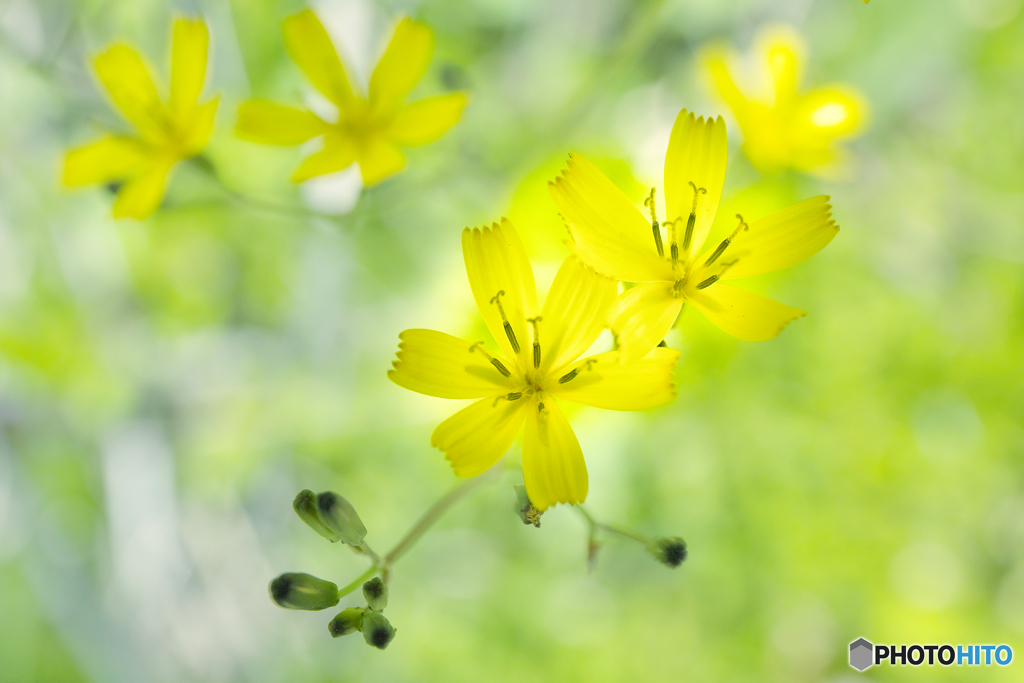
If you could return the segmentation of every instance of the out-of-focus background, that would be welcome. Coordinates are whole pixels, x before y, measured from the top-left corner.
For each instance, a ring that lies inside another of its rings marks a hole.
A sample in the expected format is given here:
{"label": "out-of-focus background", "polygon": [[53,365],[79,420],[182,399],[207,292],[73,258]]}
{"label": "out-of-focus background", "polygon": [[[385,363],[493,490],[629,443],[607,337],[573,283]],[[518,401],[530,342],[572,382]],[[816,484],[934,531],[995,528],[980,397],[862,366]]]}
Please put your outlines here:
{"label": "out-of-focus background", "polygon": [[[436,57],[414,96],[465,88],[472,98],[461,123],[434,145],[411,151],[406,172],[361,194],[355,171],[293,187],[287,179],[302,152],[241,142],[232,135],[236,104],[253,96],[300,104],[309,87],[284,52],[279,24],[301,1],[1,0],[0,25],[0,681],[680,681],[1020,680],[1020,661],[1005,668],[876,668],[859,675],[846,665],[848,643],[861,635],[877,643],[1007,643],[1024,657],[1024,341],[1024,4],[1019,0],[675,0],[328,1],[313,3],[358,80],[364,82],[397,16],[407,12],[436,31]],[[730,122],[729,217],[749,199],[776,207],[816,194],[831,193],[841,233],[812,260],[746,285],[809,312],[770,343],[740,343],[690,311],[668,342],[681,350],[675,403],[647,413],[576,412],[572,417],[589,465],[591,513],[650,535],[684,535],[691,557],[675,572],[657,563],[637,544],[608,537],[592,573],[586,573],[586,526],[571,508],[553,508],[536,530],[513,516],[511,479],[482,486],[461,503],[396,567],[387,614],[399,633],[385,653],[326,632],[332,614],[282,611],[267,596],[267,581],[283,571],[305,571],[344,584],[364,570],[362,559],[315,536],[290,510],[299,489],[340,491],[356,505],[377,548],[390,546],[425,508],[457,482],[429,434],[458,403],[405,392],[385,379],[401,329],[423,326],[463,335],[476,323],[460,252],[459,231],[507,215],[518,224],[544,283],[564,253],[564,232],[545,188],[571,149],[594,159],[637,203],[660,176],[671,123],[683,106]],[[177,12],[203,13],[212,31],[214,56],[208,91],[224,95],[208,155],[229,187],[258,204],[227,195],[194,167],[179,167],[162,210],[146,222],[112,220],[107,189],[61,190],[57,181],[63,151],[121,123],[92,78],[88,58],[114,39],[129,40],[165,70],[170,18]],[[844,82],[864,94],[872,112],[864,136],[848,145],[855,163],[840,183],[789,173],[764,178],[741,155],[739,132],[700,72],[700,47],[721,40],[744,52],[767,22],[789,23],[807,40],[806,85]]]}

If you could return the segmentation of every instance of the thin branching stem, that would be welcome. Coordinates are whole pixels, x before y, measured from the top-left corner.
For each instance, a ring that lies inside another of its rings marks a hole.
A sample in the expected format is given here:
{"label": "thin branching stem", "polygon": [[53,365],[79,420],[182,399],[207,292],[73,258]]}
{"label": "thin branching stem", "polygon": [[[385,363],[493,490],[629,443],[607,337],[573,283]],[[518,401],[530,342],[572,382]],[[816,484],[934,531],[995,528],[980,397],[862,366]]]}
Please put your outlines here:
{"label": "thin branching stem", "polygon": [[384,567],[388,568],[410,549],[439,518],[459,500],[471,491],[485,483],[501,471],[493,467],[492,470],[467,481],[457,486],[433,505],[420,519],[415,525],[384,558]]}
{"label": "thin branching stem", "polygon": [[601,522],[597,520],[581,505],[576,505],[575,507],[588,523],[592,540],[596,531],[600,530],[618,535],[623,537],[640,543],[645,546],[649,545],[650,539],[638,533],[620,526]]}
{"label": "thin branching stem", "polygon": [[375,562],[361,575],[345,586],[339,589],[338,594],[339,598],[349,594],[357,589],[366,581],[376,574],[380,567],[379,564]]}

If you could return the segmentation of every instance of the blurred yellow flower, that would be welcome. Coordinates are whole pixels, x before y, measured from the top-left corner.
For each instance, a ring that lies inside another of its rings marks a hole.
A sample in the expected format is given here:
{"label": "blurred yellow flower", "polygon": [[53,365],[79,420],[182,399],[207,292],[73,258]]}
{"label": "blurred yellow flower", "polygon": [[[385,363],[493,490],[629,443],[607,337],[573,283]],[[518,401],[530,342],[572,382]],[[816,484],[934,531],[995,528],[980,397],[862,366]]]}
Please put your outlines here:
{"label": "blurred yellow flower", "polygon": [[462,91],[430,97],[408,104],[403,100],[427,70],[433,48],[433,34],[427,26],[405,18],[400,21],[386,50],[372,73],[367,98],[355,92],[344,67],[325,29],[315,14],[308,9],[286,19],[283,27],[285,44],[292,58],[313,84],[338,110],[337,121],[326,121],[309,110],[258,100],[243,103],[238,110],[237,134],[246,139],[267,144],[293,146],[323,136],[323,147],[304,160],[291,177],[297,183],[316,176],[343,170],[355,162],[359,165],[364,185],[368,186],[379,182],[402,169],[406,160],[398,146],[419,146],[435,141],[459,120],[467,99]]}
{"label": "blurred yellow flower", "polygon": [[748,224],[738,217],[738,227],[720,244],[701,253],[715,217],[725,177],[728,146],[724,119],[697,118],[683,109],[674,124],[666,156],[664,178],[667,248],[654,212],[654,189],[648,200],[652,222],[621,191],[584,158],[572,153],[566,171],[548,186],[574,240],[570,246],[581,260],[617,280],[640,283],[622,293],[612,314],[611,326],[627,359],[641,357],[665,338],[687,300],[724,331],[745,340],[756,341],[772,339],[791,321],[805,312],[719,281],[751,276],[795,265],[819,251],[831,241],[839,229],[831,218],[827,195],[812,198]]}
{"label": "blurred yellow flower", "polygon": [[835,177],[845,169],[845,151],[837,145],[837,141],[854,135],[862,129],[867,107],[863,97],[853,88],[840,84],[827,85],[806,91],[800,90],[806,49],[800,36],[791,27],[775,26],[762,31],[756,41],[757,47],[749,57],[757,71],[756,80],[744,89],[737,82],[741,72],[736,54],[729,47],[715,46],[703,50],[703,61],[714,89],[731,110],[744,136],[744,152],[753,165],[764,172],[775,172],[788,168],[825,177]]}
{"label": "blurred yellow flower", "polygon": [[209,36],[206,25],[201,20],[180,18],[173,23],[169,98],[165,104],[149,68],[138,51],[124,43],[114,44],[94,59],[94,70],[114,105],[136,129],[136,136],[110,134],[68,152],[64,159],[62,182],[68,188],[102,183],[122,183],[113,206],[114,217],[145,218],[154,212],[163,198],[170,171],[176,163],[199,153],[204,149],[211,135],[219,97],[215,97],[203,104],[198,103],[206,77]]}
{"label": "blurred yellow flower", "polygon": [[538,306],[533,271],[517,232],[506,218],[500,225],[464,231],[462,243],[467,273],[477,306],[500,351],[488,352],[482,342],[473,343],[441,332],[419,329],[405,330],[400,336],[398,359],[387,376],[398,385],[423,394],[444,398],[481,399],[444,420],[432,434],[432,445],[444,452],[457,476],[473,477],[489,469],[508,449],[525,421],[522,461],[524,479],[531,502],[539,511],[557,503],[583,503],[588,491],[587,470],[578,440],[554,398],[612,410],[639,410],[669,403],[675,395],[671,372],[679,352],[661,347],[642,357],[624,363],[617,350],[581,358],[602,332],[618,291],[615,282],[600,275],[573,256],[564,259],[541,310]]}

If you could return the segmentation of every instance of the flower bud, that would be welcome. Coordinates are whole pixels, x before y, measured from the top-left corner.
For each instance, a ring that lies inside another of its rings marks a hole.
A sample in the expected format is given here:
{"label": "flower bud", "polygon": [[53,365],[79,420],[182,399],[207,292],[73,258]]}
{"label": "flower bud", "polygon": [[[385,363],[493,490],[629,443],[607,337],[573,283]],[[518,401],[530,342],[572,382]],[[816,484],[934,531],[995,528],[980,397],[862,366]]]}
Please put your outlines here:
{"label": "flower bud", "polygon": [[380,612],[369,610],[363,615],[362,630],[366,643],[382,650],[386,648],[394,638],[396,631],[385,617]]}
{"label": "flower bud", "polygon": [[363,594],[370,609],[377,611],[383,611],[386,607],[388,603],[389,590],[386,584],[382,581],[380,577],[375,577],[363,584]]}
{"label": "flower bud", "polygon": [[328,625],[329,631],[333,638],[337,638],[358,631],[362,629],[365,608],[347,608],[334,617]]}
{"label": "flower bud", "polygon": [[540,527],[540,518],[543,512],[536,509],[533,505],[528,496],[527,490],[524,485],[515,485],[516,498],[514,504],[514,511],[519,517],[524,524],[531,524],[536,527]]}
{"label": "flower bud", "polygon": [[340,540],[338,534],[329,529],[321,522],[317,513],[316,494],[309,490],[303,490],[296,497],[293,502],[293,508],[300,518],[311,528],[320,535],[333,543]]}
{"label": "flower bud", "polygon": [[670,538],[655,538],[647,547],[648,551],[660,562],[674,568],[679,566],[687,557],[687,547],[685,541],[679,537],[672,537]]}
{"label": "flower bud", "polygon": [[284,608],[315,611],[325,609],[335,605],[339,603],[338,588],[335,584],[304,573],[287,573],[281,575],[272,581],[269,587],[270,594],[275,603]]}
{"label": "flower bud", "polygon": [[343,497],[330,491],[321,493],[316,496],[316,505],[318,517],[322,524],[337,535],[342,541],[352,546],[360,546],[366,534],[366,529],[352,505]]}

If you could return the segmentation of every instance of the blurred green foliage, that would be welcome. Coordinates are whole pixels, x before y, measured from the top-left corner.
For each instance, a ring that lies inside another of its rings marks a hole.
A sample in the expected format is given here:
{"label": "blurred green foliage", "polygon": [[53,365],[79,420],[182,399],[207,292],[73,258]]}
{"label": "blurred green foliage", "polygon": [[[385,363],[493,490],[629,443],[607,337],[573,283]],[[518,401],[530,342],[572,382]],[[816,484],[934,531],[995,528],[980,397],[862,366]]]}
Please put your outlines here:
{"label": "blurred green foliage", "polygon": [[[462,122],[437,144],[410,152],[406,172],[362,194],[349,212],[329,215],[353,186],[345,177],[299,190],[286,181],[301,152],[250,145],[231,136],[236,104],[251,95],[299,101],[306,86],[282,48],[279,21],[302,3],[4,0],[0,11],[0,444],[0,681],[308,680],[467,681],[839,681],[848,676],[847,643],[862,635],[875,642],[1006,643],[1024,655],[1024,165],[1024,8],[1019,0],[648,1],[340,0],[315,6],[352,63],[369,68],[396,15],[410,12],[437,32],[435,60],[413,96],[466,88],[472,97]],[[284,571],[304,571],[346,584],[365,564],[310,532],[289,508],[301,488],[339,491],[355,505],[375,546],[388,546],[455,480],[428,435],[452,404],[404,392],[385,378],[401,329],[424,326],[461,335],[477,324],[459,252],[459,230],[511,215],[542,274],[563,256],[565,236],[545,189],[570,149],[592,157],[636,202],[656,183],[670,125],[679,108],[726,113],[709,95],[693,56],[710,39],[744,48],[767,20],[793,23],[809,43],[808,85],[842,80],[865,93],[874,114],[866,136],[850,145],[859,167],[843,185],[792,175],[763,178],[741,157],[734,125],[723,215],[764,213],[818,192],[831,194],[841,232],[830,248],[798,267],[759,278],[755,288],[810,313],[770,343],[740,343],[690,312],[670,343],[682,351],[675,404],[643,414],[578,413],[573,418],[591,473],[590,511],[648,534],[685,536],[691,555],[676,572],[658,564],[638,545],[607,537],[594,573],[586,574],[586,525],[569,509],[553,509],[536,530],[510,513],[513,480],[484,486],[460,505],[396,567],[387,614],[399,633],[385,653],[326,633],[331,614],[285,613],[267,599],[266,581]],[[105,189],[68,193],[56,186],[62,150],[118,123],[87,72],[88,56],[115,39],[129,40],[161,65],[173,12],[204,13],[214,38],[211,91],[224,94],[209,157],[228,192],[194,164],[177,171],[164,207],[148,222],[112,222]],[[1018,680],[1018,661],[1008,668],[869,669],[866,680]]]}

